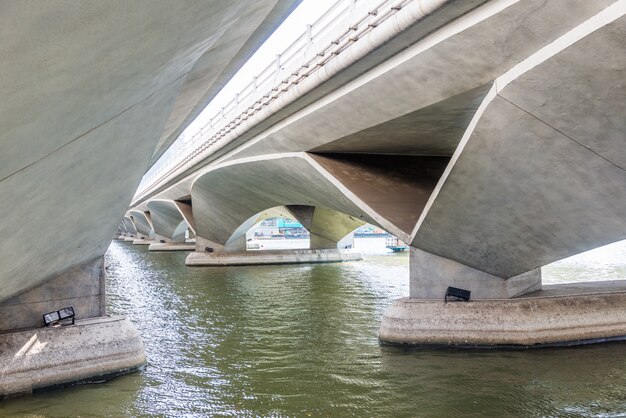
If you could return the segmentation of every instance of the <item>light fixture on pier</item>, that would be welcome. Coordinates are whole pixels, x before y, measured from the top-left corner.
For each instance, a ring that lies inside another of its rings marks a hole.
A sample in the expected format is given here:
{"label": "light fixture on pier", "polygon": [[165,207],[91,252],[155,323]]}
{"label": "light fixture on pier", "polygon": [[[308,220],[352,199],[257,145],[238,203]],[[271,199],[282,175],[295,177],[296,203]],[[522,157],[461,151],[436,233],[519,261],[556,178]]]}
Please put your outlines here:
{"label": "light fixture on pier", "polygon": [[470,299],[471,291],[463,289],[452,287],[448,287],[445,294],[444,299],[444,303],[447,303],[449,297],[453,297],[457,300],[469,301]]}
{"label": "light fixture on pier", "polygon": [[71,319],[71,324],[74,325],[75,321],[75,312],[73,306],[69,306],[61,309],[57,311],[50,312],[43,315],[44,323],[46,326],[63,325],[67,325],[69,320]]}

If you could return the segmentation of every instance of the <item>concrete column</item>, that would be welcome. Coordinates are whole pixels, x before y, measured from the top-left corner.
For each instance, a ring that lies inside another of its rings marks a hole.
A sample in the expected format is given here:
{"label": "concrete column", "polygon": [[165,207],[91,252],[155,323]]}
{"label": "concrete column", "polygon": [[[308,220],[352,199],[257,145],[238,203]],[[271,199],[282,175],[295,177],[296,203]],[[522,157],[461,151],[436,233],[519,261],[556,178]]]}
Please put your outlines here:
{"label": "concrete column", "polygon": [[472,299],[506,299],[541,290],[542,283],[541,276],[541,269],[535,269],[511,278],[498,277],[449,259],[432,254],[414,247],[410,247],[410,299],[428,299],[443,300],[447,287],[450,286],[470,290]]}

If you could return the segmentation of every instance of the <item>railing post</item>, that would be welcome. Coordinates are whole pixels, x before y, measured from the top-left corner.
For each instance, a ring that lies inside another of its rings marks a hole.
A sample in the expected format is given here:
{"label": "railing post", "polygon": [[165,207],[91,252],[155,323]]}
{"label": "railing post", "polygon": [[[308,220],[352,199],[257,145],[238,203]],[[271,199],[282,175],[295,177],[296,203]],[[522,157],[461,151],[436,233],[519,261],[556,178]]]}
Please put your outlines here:
{"label": "railing post", "polygon": [[258,82],[258,76],[253,76],[253,102],[255,102],[259,99]]}
{"label": "railing post", "polygon": [[276,83],[278,82],[280,78],[281,68],[281,61],[280,63],[281,54],[276,54],[275,65],[274,83]]}

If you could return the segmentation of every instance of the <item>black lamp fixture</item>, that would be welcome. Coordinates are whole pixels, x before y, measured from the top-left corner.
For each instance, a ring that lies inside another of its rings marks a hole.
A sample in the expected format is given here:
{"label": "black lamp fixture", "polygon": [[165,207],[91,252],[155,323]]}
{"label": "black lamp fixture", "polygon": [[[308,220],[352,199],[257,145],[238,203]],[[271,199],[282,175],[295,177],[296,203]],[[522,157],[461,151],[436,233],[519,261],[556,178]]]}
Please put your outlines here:
{"label": "black lamp fixture", "polygon": [[444,299],[444,303],[448,303],[448,298],[451,297],[455,298],[455,300],[469,301],[470,299],[471,291],[463,289],[452,287],[448,287],[445,294]]}
{"label": "black lamp fixture", "polygon": [[75,321],[75,312],[73,306],[69,306],[61,309],[57,311],[50,312],[43,315],[43,318],[45,326],[64,325],[69,325],[69,321],[71,318],[71,325],[74,325]]}

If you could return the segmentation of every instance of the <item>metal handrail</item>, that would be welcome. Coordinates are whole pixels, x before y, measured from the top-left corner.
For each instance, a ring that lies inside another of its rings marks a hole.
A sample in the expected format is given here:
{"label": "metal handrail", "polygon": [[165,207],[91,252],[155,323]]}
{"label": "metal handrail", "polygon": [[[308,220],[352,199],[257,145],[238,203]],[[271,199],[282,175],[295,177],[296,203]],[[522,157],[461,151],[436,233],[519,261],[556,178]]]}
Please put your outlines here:
{"label": "metal handrail", "polygon": [[305,31],[281,53],[276,55],[276,59],[261,71],[215,114],[190,138],[175,141],[169,148],[144,176],[138,188],[134,201],[140,200],[157,187],[206,158],[212,153],[212,148],[233,130],[333,59],[383,22],[414,0],[337,0],[314,22],[306,27]]}

